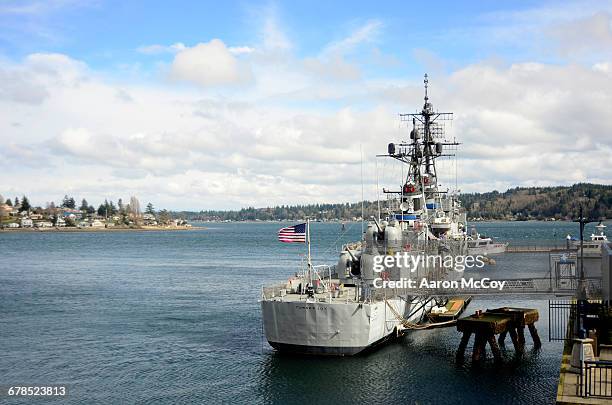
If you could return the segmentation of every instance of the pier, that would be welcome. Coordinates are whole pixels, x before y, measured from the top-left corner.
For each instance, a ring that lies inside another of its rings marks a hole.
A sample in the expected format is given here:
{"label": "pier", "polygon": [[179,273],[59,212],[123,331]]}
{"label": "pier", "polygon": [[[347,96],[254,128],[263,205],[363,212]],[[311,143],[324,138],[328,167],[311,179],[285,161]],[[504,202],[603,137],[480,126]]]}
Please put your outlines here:
{"label": "pier", "polygon": [[507,245],[505,253],[544,253],[557,252],[568,251],[567,246],[563,244],[553,245],[539,245],[536,244],[532,245]]}
{"label": "pier", "polygon": [[[471,358],[473,362],[478,362],[486,354],[486,345],[489,344],[496,362],[502,362],[502,355],[500,347],[505,345],[505,338],[509,333],[516,352],[523,352],[525,345],[525,327],[527,327],[531,335],[535,348],[541,347],[541,342],[534,323],[539,319],[539,313],[536,309],[502,307],[484,312],[478,311],[473,315],[459,319],[457,323],[457,330],[463,333],[456,356],[460,362],[464,359],[466,349],[472,334],[476,335]],[[500,336],[496,341],[496,335]]]}

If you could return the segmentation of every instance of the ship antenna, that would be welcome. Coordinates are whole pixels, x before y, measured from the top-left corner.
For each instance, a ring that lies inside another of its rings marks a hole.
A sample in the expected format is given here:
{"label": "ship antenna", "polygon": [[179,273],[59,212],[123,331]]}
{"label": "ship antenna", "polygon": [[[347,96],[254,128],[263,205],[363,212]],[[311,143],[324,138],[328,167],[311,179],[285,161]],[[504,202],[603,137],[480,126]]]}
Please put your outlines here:
{"label": "ship antenna", "polygon": [[426,104],[428,101],[428,76],[425,72],[424,79],[424,80],[425,95],[424,100]]}

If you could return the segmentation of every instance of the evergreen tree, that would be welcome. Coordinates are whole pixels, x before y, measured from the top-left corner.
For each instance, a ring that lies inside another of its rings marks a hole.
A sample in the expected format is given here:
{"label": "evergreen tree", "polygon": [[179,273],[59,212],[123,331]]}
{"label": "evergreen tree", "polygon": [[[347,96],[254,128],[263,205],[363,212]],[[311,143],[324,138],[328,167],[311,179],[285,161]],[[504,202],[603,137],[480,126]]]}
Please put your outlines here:
{"label": "evergreen tree", "polygon": [[166,223],[170,221],[171,220],[171,216],[169,212],[168,211],[164,209],[159,212],[159,219],[161,223]]}
{"label": "evergreen tree", "polygon": [[89,205],[86,199],[84,198],[83,197],[81,205],[79,209],[79,210],[83,211],[87,211],[89,206]]}
{"label": "evergreen tree", "polygon": [[93,214],[96,213],[96,210],[94,206],[90,205],[89,205],[87,209],[87,213],[89,214]]}
{"label": "evergreen tree", "polygon": [[11,200],[9,199],[11,198],[7,199],[6,200],[5,204],[9,206],[13,206],[13,204]]}
{"label": "evergreen tree", "polygon": [[31,209],[31,205],[30,205],[29,201],[26,196],[23,196],[21,204],[20,212],[26,211],[27,213]]}
{"label": "evergreen tree", "polygon": [[148,214],[155,215],[155,212],[153,204],[149,202],[146,207],[146,213]]}
{"label": "evergreen tree", "polygon": [[62,206],[62,207],[67,208],[73,209],[76,207],[76,203],[74,198],[72,197],[68,197],[66,194],[63,199]]}
{"label": "evergreen tree", "polygon": [[14,206],[18,206],[20,203],[19,199],[16,197],[15,196],[14,202]]}
{"label": "evergreen tree", "polygon": [[99,208],[98,206],[97,214],[100,216],[105,216],[106,214],[106,206],[104,204],[100,204]]}

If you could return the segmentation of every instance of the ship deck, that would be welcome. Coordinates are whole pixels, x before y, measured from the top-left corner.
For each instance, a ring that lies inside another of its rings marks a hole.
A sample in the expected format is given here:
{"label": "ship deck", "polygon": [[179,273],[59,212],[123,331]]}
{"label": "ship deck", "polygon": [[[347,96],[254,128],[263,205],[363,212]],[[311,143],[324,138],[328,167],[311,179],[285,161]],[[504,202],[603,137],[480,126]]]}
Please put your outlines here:
{"label": "ship deck", "polygon": [[[282,285],[272,287],[264,287],[262,294],[262,300],[269,301],[292,302],[308,302],[313,303],[317,302],[324,303],[351,303],[356,301],[356,287],[342,287],[337,290],[329,292],[315,292],[314,297],[310,299],[306,293],[294,293],[290,292]],[[337,282],[337,280],[332,280],[332,282]]]}

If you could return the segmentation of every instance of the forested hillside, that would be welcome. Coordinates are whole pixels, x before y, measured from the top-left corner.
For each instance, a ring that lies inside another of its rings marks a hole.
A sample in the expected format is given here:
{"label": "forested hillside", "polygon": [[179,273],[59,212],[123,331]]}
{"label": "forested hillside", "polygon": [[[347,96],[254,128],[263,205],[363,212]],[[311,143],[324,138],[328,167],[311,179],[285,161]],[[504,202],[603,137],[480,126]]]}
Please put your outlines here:
{"label": "forested hillside", "polygon": [[[581,202],[585,209],[585,214],[593,218],[612,218],[612,186],[583,183],[570,186],[515,188],[502,192],[495,191],[483,193],[474,193],[462,194],[460,198],[468,213],[469,218],[526,220],[527,219],[570,219],[577,216],[578,207]],[[257,220],[302,220],[307,217],[316,220],[352,220],[362,218],[362,202],[348,203],[318,204],[261,208],[248,207],[237,211],[218,211],[214,210],[195,212],[173,212],[174,216],[195,220],[234,221]],[[363,205],[364,217],[368,218],[377,213],[377,203],[366,201]]]}

